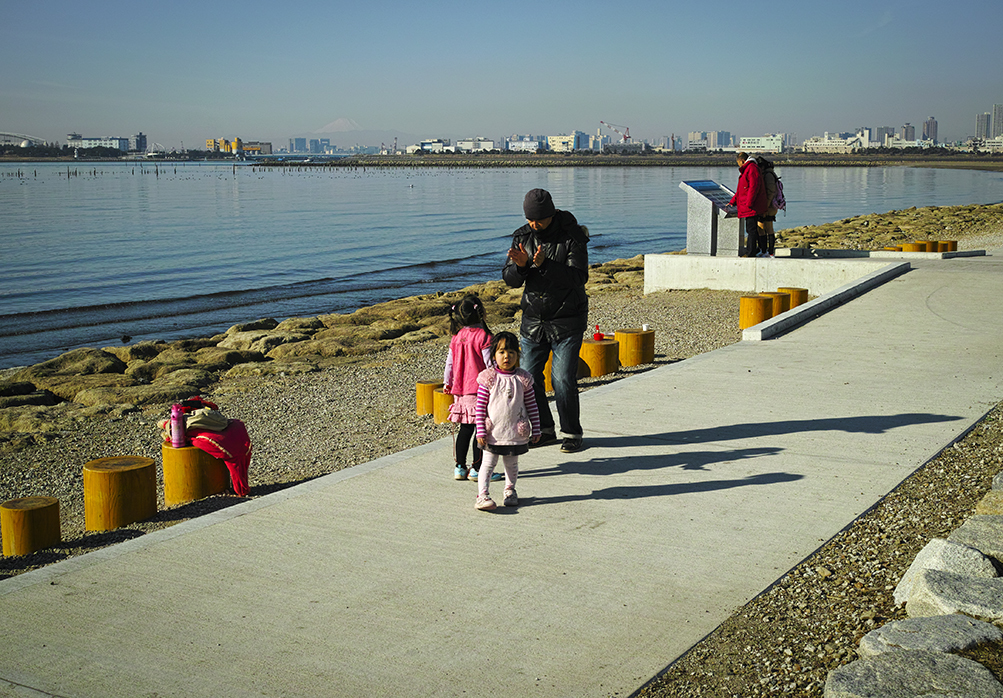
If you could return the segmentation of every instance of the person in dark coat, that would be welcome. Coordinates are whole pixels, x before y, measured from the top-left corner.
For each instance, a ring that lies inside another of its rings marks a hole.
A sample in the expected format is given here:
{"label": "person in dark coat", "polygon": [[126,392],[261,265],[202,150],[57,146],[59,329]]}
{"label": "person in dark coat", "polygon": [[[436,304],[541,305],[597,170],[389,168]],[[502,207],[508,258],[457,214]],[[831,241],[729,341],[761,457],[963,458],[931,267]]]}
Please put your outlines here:
{"label": "person in dark coat", "polygon": [[580,350],[588,319],[588,299],[585,289],[588,273],[587,235],[571,212],[556,209],[549,191],[534,188],[526,194],[523,205],[527,223],[515,231],[502,274],[507,285],[514,288],[525,285],[521,303],[523,313],[520,330],[521,364],[533,377],[535,395],[540,414],[541,444],[556,439],[555,423],[546,399],[544,370],[549,354],[553,352],[551,375],[561,430],[563,452],[574,452],[582,447],[583,431],[581,426],[577,375]]}
{"label": "person in dark coat", "polygon": [[758,248],[758,225],[759,217],[764,215],[767,209],[768,203],[759,168],[756,162],[743,152],[738,152],[736,160],[740,170],[740,174],[737,191],[728,204],[737,208],[737,214],[748,237],[746,256],[752,257],[757,256]]}

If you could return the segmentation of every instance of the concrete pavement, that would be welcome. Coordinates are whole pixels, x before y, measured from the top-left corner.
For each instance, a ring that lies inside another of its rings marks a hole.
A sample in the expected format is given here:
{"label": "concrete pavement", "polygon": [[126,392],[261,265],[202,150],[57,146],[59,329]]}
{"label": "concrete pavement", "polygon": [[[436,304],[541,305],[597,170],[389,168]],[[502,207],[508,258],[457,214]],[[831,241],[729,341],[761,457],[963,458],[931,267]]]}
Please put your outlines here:
{"label": "concrete pavement", "polygon": [[520,508],[475,512],[473,483],[450,480],[451,442],[447,439],[343,471],[152,534],[0,582],[0,695],[117,696],[623,696],[634,691],[968,429],[1003,396],[1003,255],[911,263],[914,269],[778,338],[735,345],[594,389],[581,396],[587,448],[564,455],[554,445],[521,457]]}

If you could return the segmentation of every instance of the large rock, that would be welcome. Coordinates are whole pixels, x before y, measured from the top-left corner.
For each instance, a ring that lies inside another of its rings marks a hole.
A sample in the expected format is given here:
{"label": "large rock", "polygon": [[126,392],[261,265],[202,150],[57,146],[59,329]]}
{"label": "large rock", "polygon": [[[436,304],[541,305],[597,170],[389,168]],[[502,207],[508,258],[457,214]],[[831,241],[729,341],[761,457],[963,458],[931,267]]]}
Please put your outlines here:
{"label": "large rock", "polygon": [[970,577],[937,570],[922,570],[915,579],[911,594],[906,605],[906,611],[910,617],[924,617],[962,613],[976,618],[993,622],[1003,621],[1003,579],[997,578],[987,579]]}
{"label": "large rock", "polygon": [[922,569],[935,569],[975,577],[989,578],[998,576],[994,564],[979,551],[964,545],[935,537],[917,555],[897,586],[894,592],[894,599],[897,606],[908,601],[915,578]]}
{"label": "large rock", "polygon": [[169,347],[168,343],[159,341],[144,341],[131,345],[112,347],[106,347],[102,350],[114,355],[127,364],[132,361],[139,359],[146,360],[152,359]]}
{"label": "large rock", "polygon": [[105,373],[101,374],[77,375],[55,375],[43,377],[38,377],[34,380],[39,389],[47,390],[63,400],[70,401],[76,401],[76,396],[82,391],[97,388],[123,388],[139,383],[134,378],[125,375]]}
{"label": "large rock", "polygon": [[997,562],[1003,564],[1003,516],[977,515],[969,518],[964,524],[949,535],[948,540],[966,545],[975,549],[992,558]]}
{"label": "large rock", "polygon": [[873,657],[852,662],[829,673],[825,686],[823,698],[933,698],[937,697],[952,698],[974,697],[985,698],[1003,698],[1003,688],[990,671],[977,662],[950,654],[919,650],[890,652]]}
{"label": "large rock", "polygon": [[992,483],[992,491],[1003,491],[1003,470],[994,476]]}
{"label": "large rock", "polygon": [[339,339],[317,339],[288,344],[280,345],[270,351],[267,355],[269,359],[287,361],[294,357],[319,357],[326,358],[367,354],[382,351],[385,347],[380,342],[362,337],[345,336]]}
{"label": "large rock", "polygon": [[991,489],[977,504],[975,510],[975,515],[988,515],[999,516],[1003,515],[1003,490]]}
{"label": "large rock", "polygon": [[120,374],[126,369],[126,363],[114,355],[100,349],[88,348],[83,348],[70,351],[52,359],[23,369],[15,374],[14,381],[29,381],[39,385],[37,379],[54,376],[69,376],[103,374]]}
{"label": "large rock", "polygon": [[228,329],[226,333],[227,336],[248,331],[256,331],[264,330],[269,331],[275,329],[279,323],[274,318],[263,318],[258,320],[250,322],[237,324]]}
{"label": "large rock", "polygon": [[285,332],[298,332],[310,334],[318,330],[324,329],[327,326],[317,317],[292,317],[284,320],[277,325],[275,330]]}
{"label": "large rock", "polygon": [[248,363],[235,366],[226,373],[226,378],[296,375],[300,375],[319,371],[320,369],[315,363],[300,359],[288,361],[267,361],[259,363]]}
{"label": "large rock", "polygon": [[133,405],[140,406],[162,404],[170,404],[178,402],[200,393],[200,387],[192,385],[165,383],[166,384],[139,385],[117,389],[109,388],[96,388],[83,391],[77,395],[76,402],[87,406],[110,405]]}
{"label": "large rock", "polygon": [[[55,404],[60,401],[55,395],[47,390],[31,390],[33,391],[23,394],[4,396],[0,394],[0,409],[11,407],[26,406],[30,405],[39,406],[50,406]],[[29,382],[27,385],[34,387]]]}
{"label": "large rock", "polygon": [[238,332],[231,335],[218,344],[219,347],[259,352],[267,357],[271,350],[280,345],[310,340],[311,336],[303,333],[293,332],[282,332],[257,330],[242,332]]}
{"label": "large rock", "polygon": [[200,349],[194,355],[195,362],[203,366],[209,367],[213,370],[227,369],[240,364],[252,362],[260,362],[265,360],[264,354],[257,351],[231,349],[224,347],[213,346]]}
{"label": "large rock", "polygon": [[958,614],[913,618],[893,622],[870,632],[861,639],[858,651],[861,657],[875,656],[889,651],[904,650],[926,650],[940,652],[957,652],[961,650],[971,649],[983,644],[1003,641],[1003,630],[989,623]]}

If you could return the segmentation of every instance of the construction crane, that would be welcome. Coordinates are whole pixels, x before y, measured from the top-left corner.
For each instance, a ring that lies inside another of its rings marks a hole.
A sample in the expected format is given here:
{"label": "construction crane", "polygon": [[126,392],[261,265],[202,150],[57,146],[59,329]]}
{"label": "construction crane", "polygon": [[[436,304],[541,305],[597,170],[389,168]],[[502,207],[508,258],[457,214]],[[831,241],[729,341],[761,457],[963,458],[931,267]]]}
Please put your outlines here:
{"label": "construction crane", "polygon": [[631,137],[629,133],[629,127],[614,125],[600,120],[600,124],[606,127],[620,135],[622,143],[628,143],[631,141]]}

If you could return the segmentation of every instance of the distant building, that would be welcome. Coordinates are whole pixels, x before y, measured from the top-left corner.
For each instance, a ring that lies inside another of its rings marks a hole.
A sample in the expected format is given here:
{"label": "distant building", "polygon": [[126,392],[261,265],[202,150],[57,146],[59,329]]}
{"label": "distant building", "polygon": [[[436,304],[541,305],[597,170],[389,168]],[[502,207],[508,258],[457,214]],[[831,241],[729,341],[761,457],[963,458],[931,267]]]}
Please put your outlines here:
{"label": "distant building", "polygon": [[308,152],[307,147],[307,138],[291,138],[290,141],[290,152],[297,153],[303,153]]}
{"label": "distant building", "polygon": [[902,126],[900,130],[900,134],[903,140],[908,141],[915,141],[915,127],[910,124],[911,123],[907,123]]}
{"label": "distant building", "polygon": [[517,152],[538,152],[546,149],[546,138],[542,136],[522,135],[514,135],[507,139],[505,143],[506,150]]}
{"label": "distant building", "polygon": [[71,148],[85,149],[99,147],[112,148],[120,150],[127,153],[129,149],[129,139],[120,137],[104,137],[100,138],[88,137],[83,137],[79,134],[75,133],[69,133],[67,137],[66,145]]}
{"label": "distant building", "polygon": [[860,148],[859,142],[855,138],[853,143],[849,139],[842,138],[837,134],[830,134],[826,131],[822,137],[814,136],[806,140],[802,146],[804,152],[809,153],[849,153]]}
{"label": "distant building", "polygon": [[249,141],[244,143],[243,144],[243,150],[245,154],[264,155],[271,155],[273,152],[271,142],[265,142]]}
{"label": "distant building", "polygon": [[992,137],[997,138],[1003,136],[1003,104],[994,104],[992,115]]}
{"label": "distant building", "polygon": [[589,137],[589,149],[596,152],[603,152],[606,147],[612,143],[612,138],[608,135],[604,135],[601,128],[598,128],[596,134]]}
{"label": "distant building", "polygon": [[455,150],[450,144],[449,139],[430,139],[428,140],[424,140],[419,143],[419,150],[426,152],[449,152]]}
{"label": "distant building", "polygon": [[1003,153],[1003,136],[998,136],[996,137],[987,139],[983,141],[979,148],[982,152]]}
{"label": "distant building", "polygon": [[141,132],[129,138],[129,144],[128,148],[130,152],[146,152],[147,148],[147,136]]}
{"label": "distant building", "polygon": [[975,138],[984,140],[990,138],[992,126],[992,115],[988,112],[976,116],[976,129]]}
{"label": "distant building", "polygon": [[308,152],[312,154],[318,154],[322,153],[319,139],[309,139]]}
{"label": "distant building", "polygon": [[873,140],[883,144],[886,137],[890,135],[894,135],[895,131],[894,127],[882,126],[874,129]]}
{"label": "distant building", "polygon": [[472,152],[477,152],[490,151],[495,149],[495,143],[493,140],[484,138],[478,137],[469,138],[458,140],[456,144],[457,151]]}
{"label": "distant building", "polygon": [[885,148],[899,149],[908,148],[929,148],[933,146],[933,141],[929,140],[908,140],[896,135],[887,135],[883,144]]}
{"label": "distant building", "polygon": [[709,150],[718,150],[731,148],[732,142],[732,133],[725,131],[711,131],[706,133],[706,148]]}
{"label": "distant building", "polygon": [[928,120],[924,122],[922,134],[924,140],[930,140],[936,143],[938,139],[938,122],[932,115]]}
{"label": "distant building", "polygon": [[548,149],[554,152],[573,152],[577,150],[588,150],[590,144],[588,135],[580,131],[574,131],[570,134],[563,134],[556,136],[548,136],[547,141]]}
{"label": "distant building", "polygon": [[738,148],[742,151],[749,152],[766,152],[779,153],[783,151],[784,139],[783,135],[770,135],[761,137],[741,137]]}

